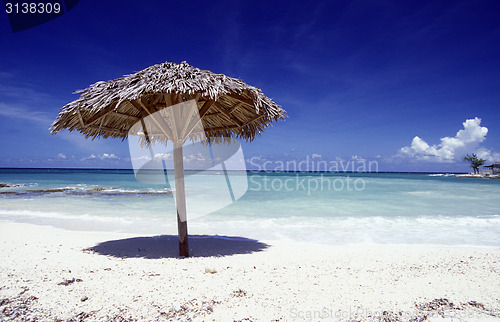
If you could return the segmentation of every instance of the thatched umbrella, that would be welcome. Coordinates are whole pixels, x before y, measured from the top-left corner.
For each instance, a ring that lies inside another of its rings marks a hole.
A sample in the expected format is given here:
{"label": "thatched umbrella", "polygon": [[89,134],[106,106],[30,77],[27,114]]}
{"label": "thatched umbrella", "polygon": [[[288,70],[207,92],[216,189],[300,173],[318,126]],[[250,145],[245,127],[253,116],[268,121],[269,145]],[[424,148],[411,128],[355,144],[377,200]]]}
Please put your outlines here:
{"label": "thatched umbrella", "polygon": [[[166,62],[161,64],[154,65],[136,73],[113,80],[96,82],[86,89],[78,91],[80,98],[64,106],[50,129],[53,135],[63,129],[80,132],[87,138],[126,138],[130,129],[138,122],[142,122],[146,146],[155,141],[172,141],[174,145],[174,157],[176,189],[176,199],[179,237],[179,252],[181,256],[189,256],[185,200],[182,146],[186,139],[196,140],[200,134],[192,131],[195,125],[186,123],[179,135],[174,132],[171,123],[156,119],[162,110],[180,103],[192,100],[196,103],[206,139],[211,143],[231,142],[232,139],[241,139],[252,140],[274,121],[285,117],[286,113],[282,108],[262,93],[260,89],[249,85],[238,79],[196,68],[184,62],[179,64]],[[143,119],[152,117],[164,135],[160,136],[148,135]]]}

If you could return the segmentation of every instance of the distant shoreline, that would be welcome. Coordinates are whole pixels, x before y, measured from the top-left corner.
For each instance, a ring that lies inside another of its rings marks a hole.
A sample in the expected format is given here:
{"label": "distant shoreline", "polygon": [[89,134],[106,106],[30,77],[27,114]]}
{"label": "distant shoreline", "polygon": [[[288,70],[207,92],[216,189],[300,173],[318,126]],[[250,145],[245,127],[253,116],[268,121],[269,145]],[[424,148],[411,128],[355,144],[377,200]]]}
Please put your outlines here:
{"label": "distant shoreline", "polygon": [[493,179],[500,179],[500,175],[495,175],[485,174],[479,173],[481,174],[475,174],[470,173],[466,174],[452,174],[451,176],[457,177],[472,178],[476,178]]}

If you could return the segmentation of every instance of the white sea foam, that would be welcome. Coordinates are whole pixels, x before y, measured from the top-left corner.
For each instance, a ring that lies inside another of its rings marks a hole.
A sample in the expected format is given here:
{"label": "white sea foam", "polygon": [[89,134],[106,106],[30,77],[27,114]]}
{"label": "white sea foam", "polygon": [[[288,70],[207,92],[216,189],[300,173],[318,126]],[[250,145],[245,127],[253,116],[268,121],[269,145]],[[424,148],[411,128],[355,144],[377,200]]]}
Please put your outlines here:
{"label": "white sea foam", "polygon": [[86,213],[80,215],[76,215],[60,212],[49,212],[21,210],[10,210],[0,209],[0,219],[9,221],[29,223],[52,226],[54,227],[72,230],[91,231],[111,231],[120,232],[143,233],[153,234],[162,232],[159,228],[164,225],[155,218],[133,217],[122,217],[117,214],[117,216],[106,216],[94,215]]}
{"label": "white sea foam", "polygon": [[[51,194],[75,194],[80,195],[89,194],[96,195],[103,194],[101,195],[112,194],[118,195],[125,194],[169,194],[173,191],[167,188],[155,189],[151,188],[145,189],[128,189],[117,187],[113,187],[91,186],[83,184],[78,184],[73,186],[58,186],[40,189],[31,189],[37,185],[18,185],[11,187],[4,188],[2,191],[9,191],[10,194],[21,195]],[[20,187],[27,187],[30,189],[19,189]]]}
{"label": "white sea foam", "polygon": [[[407,218],[403,217],[387,218],[377,216],[375,217],[353,218],[346,217],[336,218],[315,218],[302,217],[278,218],[259,220],[231,220],[215,222],[208,226],[208,230],[215,232],[224,232],[229,235],[240,234],[253,238],[267,240],[289,240],[336,245],[372,243],[383,244],[434,244],[500,246],[500,216],[493,216],[488,218],[464,217],[459,219],[446,217],[440,218],[425,217]],[[197,231],[198,223],[194,221],[191,224],[191,231]],[[202,229],[207,230],[207,224]],[[206,216],[205,221],[211,220]]]}
{"label": "white sea foam", "polygon": [[[500,215],[482,217],[416,217],[353,217],[313,218],[309,217],[265,218],[257,219],[243,218],[236,220],[229,218],[220,218],[207,216],[190,221],[190,233],[195,234],[205,234],[243,236],[255,239],[310,242],[336,245],[366,243],[395,244],[447,244],[500,246]],[[175,222],[173,216],[140,217],[104,216],[87,214],[75,215],[67,213],[0,209],[0,219],[22,222],[28,222],[78,230],[104,230],[137,233],[157,234],[176,233]]]}

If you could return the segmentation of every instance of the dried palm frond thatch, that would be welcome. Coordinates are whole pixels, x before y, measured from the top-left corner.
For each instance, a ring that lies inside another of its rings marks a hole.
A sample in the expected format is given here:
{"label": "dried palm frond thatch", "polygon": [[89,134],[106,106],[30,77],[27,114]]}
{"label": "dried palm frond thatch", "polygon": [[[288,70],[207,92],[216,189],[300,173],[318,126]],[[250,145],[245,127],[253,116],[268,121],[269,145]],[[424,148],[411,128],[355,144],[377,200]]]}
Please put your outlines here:
{"label": "dried palm frond thatch", "polygon": [[238,79],[196,68],[185,62],[179,64],[166,62],[146,68],[141,71],[114,80],[97,82],[86,89],[76,92],[81,94],[78,99],[64,106],[49,130],[54,134],[64,129],[81,132],[86,138],[111,137],[125,139],[131,127],[146,117],[167,107],[192,99],[196,100],[206,138],[212,142],[226,142],[234,138],[251,140],[274,121],[286,117],[286,112],[269,98],[258,88],[249,85]]}

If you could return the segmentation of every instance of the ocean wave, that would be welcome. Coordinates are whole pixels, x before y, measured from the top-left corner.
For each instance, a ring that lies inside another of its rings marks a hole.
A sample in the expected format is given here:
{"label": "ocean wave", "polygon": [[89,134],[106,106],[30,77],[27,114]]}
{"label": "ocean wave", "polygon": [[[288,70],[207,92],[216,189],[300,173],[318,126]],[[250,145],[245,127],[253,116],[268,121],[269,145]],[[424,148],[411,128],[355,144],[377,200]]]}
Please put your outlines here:
{"label": "ocean wave", "polygon": [[51,219],[60,220],[75,220],[91,222],[114,222],[131,223],[134,221],[129,218],[114,216],[103,216],[84,214],[79,215],[63,213],[63,212],[44,211],[22,210],[12,210],[0,209],[0,215],[11,219],[16,218],[26,218],[30,217],[35,218]]}
{"label": "ocean wave", "polygon": [[[205,234],[236,236],[261,240],[270,240],[304,242],[333,245],[362,244],[414,244],[500,246],[500,215],[496,214],[480,216],[417,216],[411,217],[399,216],[395,217],[379,216],[344,216],[316,217],[298,216],[277,218],[272,216],[261,218],[244,216],[238,217],[224,215],[210,214],[189,221],[190,233],[201,235]],[[65,229],[76,230],[120,232],[153,234],[160,233],[176,234],[175,212],[154,211],[137,214],[125,214],[121,211],[89,211],[80,215],[71,210],[63,211],[49,211],[6,209],[0,209],[0,219],[11,221],[53,226]]]}
{"label": "ocean wave", "polygon": [[[115,196],[122,195],[168,195],[173,193],[170,189],[158,189],[156,190],[152,189],[144,190],[134,189],[132,190],[120,188],[99,187],[101,186],[88,187],[83,185],[75,185],[77,186],[61,187],[42,189],[30,189],[18,190],[0,191],[0,195],[20,195],[24,196],[31,195],[62,194],[73,195],[111,195]],[[10,187],[21,187],[25,185],[16,185]]]}
{"label": "ocean wave", "polygon": [[432,191],[408,191],[410,192],[406,192],[406,194],[416,196],[431,196],[436,194],[438,192]]}
{"label": "ocean wave", "polygon": [[242,235],[246,237],[262,240],[272,240],[308,242],[333,245],[362,244],[426,244],[447,245],[500,246],[500,215],[470,216],[455,217],[447,216],[424,216],[406,217],[364,216],[360,217],[346,216],[315,218],[299,216],[284,218],[243,219],[239,220],[232,219],[212,221],[211,216],[208,215],[190,223],[192,232],[203,224],[205,233],[219,233],[229,235]]}

